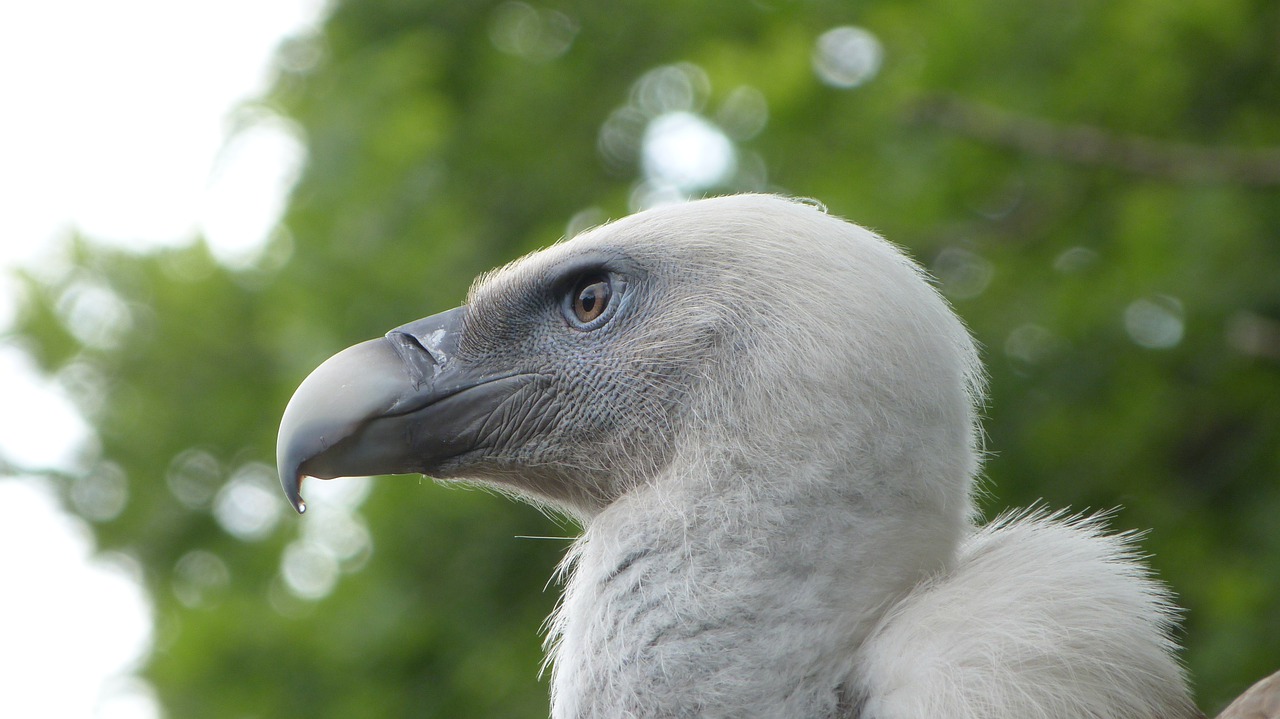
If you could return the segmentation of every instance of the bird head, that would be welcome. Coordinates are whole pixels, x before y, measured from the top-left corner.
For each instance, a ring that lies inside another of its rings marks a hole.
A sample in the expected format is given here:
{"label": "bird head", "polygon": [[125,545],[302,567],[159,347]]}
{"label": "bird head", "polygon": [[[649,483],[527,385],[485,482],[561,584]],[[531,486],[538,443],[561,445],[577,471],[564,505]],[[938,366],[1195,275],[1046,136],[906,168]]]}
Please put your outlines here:
{"label": "bird head", "polygon": [[587,519],[634,489],[715,465],[730,482],[785,476],[800,484],[824,484],[846,497],[894,496],[964,514],[977,461],[975,409],[982,383],[976,353],[966,330],[916,265],[878,236],[805,203],[765,195],[739,195],[653,209],[590,230],[478,278],[463,306],[407,324],[338,353],[305,379],[285,409],[278,440],[278,462],[284,491],[300,512],[302,478],[411,473],[482,483]]}

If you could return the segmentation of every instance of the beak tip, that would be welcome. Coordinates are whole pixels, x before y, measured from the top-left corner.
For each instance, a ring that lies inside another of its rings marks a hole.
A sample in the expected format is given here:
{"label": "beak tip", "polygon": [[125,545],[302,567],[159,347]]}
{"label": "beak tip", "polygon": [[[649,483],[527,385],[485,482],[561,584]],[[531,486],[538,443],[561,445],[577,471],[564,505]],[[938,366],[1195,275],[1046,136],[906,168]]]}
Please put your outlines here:
{"label": "beak tip", "polygon": [[281,485],[288,501],[299,515],[304,514],[306,510],[306,504],[300,493],[302,483],[305,477],[299,470],[281,472]]}
{"label": "beak tip", "polygon": [[300,516],[305,513],[307,508],[305,500],[301,497],[299,493],[295,491],[296,492],[286,492],[287,499],[291,505]]}
{"label": "beak tip", "polygon": [[418,388],[411,383],[405,364],[392,342],[380,337],[352,346],[329,358],[304,379],[285,407],[277,437],[277,464],[281,486],[288,501],[299,515],[306,511],[306,504],[300,495],[301,486],[306,476],[341,477],[347,468],[340,459],[343,451],[337,451],[337,457],[329,456],[330,450],[357,431],[370,420],[381,416],[406,397],[412,397]]}

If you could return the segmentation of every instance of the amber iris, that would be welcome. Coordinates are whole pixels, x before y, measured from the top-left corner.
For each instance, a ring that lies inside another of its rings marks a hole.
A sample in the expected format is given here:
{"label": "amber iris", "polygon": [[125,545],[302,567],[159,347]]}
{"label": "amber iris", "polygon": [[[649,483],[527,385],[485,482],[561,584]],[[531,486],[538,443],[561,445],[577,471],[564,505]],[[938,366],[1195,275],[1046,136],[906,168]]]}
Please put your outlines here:
{"label": "amber iris", "polygon": [[574,290],[572,308],[575,316],[578,321],[585,324],[594,321],[602,315],[607,307],[612,295],[612,288],[608,277],[600,275],[591,275],[580,280]]}

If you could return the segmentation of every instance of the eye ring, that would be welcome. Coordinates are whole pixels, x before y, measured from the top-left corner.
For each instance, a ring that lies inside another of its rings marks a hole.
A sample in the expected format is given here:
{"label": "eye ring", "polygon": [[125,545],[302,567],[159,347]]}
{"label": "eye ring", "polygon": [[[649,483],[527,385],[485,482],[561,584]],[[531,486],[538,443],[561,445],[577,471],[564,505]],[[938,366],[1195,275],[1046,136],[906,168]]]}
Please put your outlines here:
{"label": "eye ring", "polygon": [[570,323],[580,329],[595,329],[608,321],[616,292],[614,286],[613,280],[607,272],[591,272],[583,275],[573,284],[571,289],[565,296],[565,314]]}

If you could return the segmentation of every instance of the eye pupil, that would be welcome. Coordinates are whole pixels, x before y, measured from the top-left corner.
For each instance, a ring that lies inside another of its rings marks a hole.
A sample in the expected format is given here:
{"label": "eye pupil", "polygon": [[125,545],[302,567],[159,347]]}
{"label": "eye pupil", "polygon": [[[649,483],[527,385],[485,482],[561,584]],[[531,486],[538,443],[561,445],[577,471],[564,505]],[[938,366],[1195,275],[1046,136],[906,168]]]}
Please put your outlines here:
{"label": "eye pupil", "polygon": [[612,294],[612,288],[608,276],[592,275],[579,281],[573,295],[573,314],[579,322],[588,323],[596,319],[602,315],[607,307]]}

